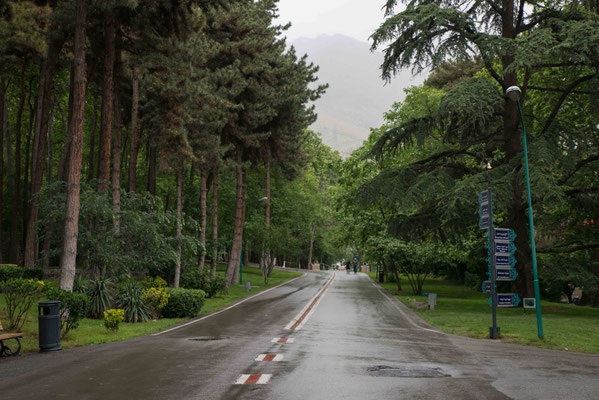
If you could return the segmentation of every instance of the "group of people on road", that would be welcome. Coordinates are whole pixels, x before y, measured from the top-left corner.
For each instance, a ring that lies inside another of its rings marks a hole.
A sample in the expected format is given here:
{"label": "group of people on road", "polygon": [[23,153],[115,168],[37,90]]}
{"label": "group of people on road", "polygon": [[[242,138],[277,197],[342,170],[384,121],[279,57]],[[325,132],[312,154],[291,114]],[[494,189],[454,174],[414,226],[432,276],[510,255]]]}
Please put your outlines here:
{"label": "group of people on road", "polygon": [[[352,267],[352,262],[348,259],[345,264],[345,268],[347,272],[347,274],[349,274]],[[353,265],[354,274],[357,274],[357,263],[354,262]]]}

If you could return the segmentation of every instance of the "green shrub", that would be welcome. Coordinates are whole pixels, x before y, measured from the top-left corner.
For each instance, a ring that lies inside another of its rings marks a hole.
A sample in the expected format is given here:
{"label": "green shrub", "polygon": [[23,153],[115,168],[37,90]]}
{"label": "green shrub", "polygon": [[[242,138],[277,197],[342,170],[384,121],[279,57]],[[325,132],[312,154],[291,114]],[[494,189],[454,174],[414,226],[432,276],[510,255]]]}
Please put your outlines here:
{"label": "green shrub", "polygon": [[19,267],[15,265],[7,264],[3,264],[0,268],[0,282],[4,282],[10,279],[16,279],[23,278],[23,268]]}
{"label": "green shrub", "polygon": [[193,317],[197,315],[203,305],[205,296],[205,292],[201,290],[178,288],[168,288],[167,290],[170,296],[167,304],[163,309],[162,313],[165,318],[178,318]]}
{"label": "green shrub", "polygon": [[182,287],[189,289],[199,289],[204,291],[209,298],[214,297],[219,292],[226,290],[226,280],[223,276],[219,275],[212,277],[208,269],[201,271],[196,268],[192,268],[183,272],[180,283]]}
{"label": "green shrub", "polygon": [[90,303],[90,299],[86,294],[66,291],[58,288],[50,288],[45,291],[46,297],[50,300],[58,300],[61,302],[60,307],[61,329],[61,336],[64,337],[72,330],[77,329],[80,321],[84,318],[87,313]]}
{"label": "green shrub", "polygon": [[116,334],[118,332],[118,328],[120,324],[124,319],[125,310],[121,309],[110,309],[103,312],[104,320],[104,326],[109,330]]}
{"label": "green shrub", "polygon": [[168,285],[166,281],[162,278],[158,276],[154,278],[152,277],[148,277],[144,279],[141,283],[144,288],[166,288]]}
{"label": "green shrub", "polygon": [[90,299],[89,316],[93,318],[100,318],[103,314],[104,311],[110,308],[113,299],[112,284],[112,279],[105,277],[100,277],[95,280],[90,280],[88,288],[88,295]]}
{"label": "green shrub", "polygon": [[26,314],[33,304],[38,302],[44,287],[44,281],[38,281],[28,280],[17,278],[19,279],[10,279],[4,282],[0,282],[0,292],[4,294],[6,302],[6,312],[9,323],[7,329],[17,331],[21,330],[26,318]]}
{"label": "green shrub", "polygon": [[44,279],[44,270],[41,268],[27,268],[21,267],[24,279],[32,279],[38,281],[40,281]]}
{"label": "green shrub", "polygon": [[151,288],[144,289],[142,293],[145,304],[149,307],[152,312],[153,319],[159,319],[162,310],[168,303],[170,295],[165,288],[161,288],[149,287]]}
{"label": "green shrub", "polygon": [[141,285],[131,279],[121,284],[119,288],[115,303],[116,306],[124,310],[124,317],[126,322],[145,322],[149,320],[151,312],[150,308],[145,304]]}

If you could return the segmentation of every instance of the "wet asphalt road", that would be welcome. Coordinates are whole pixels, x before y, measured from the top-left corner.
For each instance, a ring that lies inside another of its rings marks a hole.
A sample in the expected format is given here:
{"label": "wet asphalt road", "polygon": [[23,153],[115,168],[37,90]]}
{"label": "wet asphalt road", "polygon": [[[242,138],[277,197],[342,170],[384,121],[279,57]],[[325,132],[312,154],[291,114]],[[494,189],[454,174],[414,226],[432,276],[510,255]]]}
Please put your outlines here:
{"label": "wet asphalt road", "polygon": [[[163,334],[138,338],[128,341],[0,360],[0,400],[17,399],[276,399],[523,399],[599,399],[599,356],[554,351],[458,337],[439,333],[394,299],[387,295],[364,274],[310,273],[290,283],[252,298],[230,309]],[[263,381],[270,378],[266,384],[234,385],[242,374],[253,374],[251,379]],[[280,355],[281,361],[255,361],[260,354]],[[273,343],[272,338],[291,337],[294,343]]]}

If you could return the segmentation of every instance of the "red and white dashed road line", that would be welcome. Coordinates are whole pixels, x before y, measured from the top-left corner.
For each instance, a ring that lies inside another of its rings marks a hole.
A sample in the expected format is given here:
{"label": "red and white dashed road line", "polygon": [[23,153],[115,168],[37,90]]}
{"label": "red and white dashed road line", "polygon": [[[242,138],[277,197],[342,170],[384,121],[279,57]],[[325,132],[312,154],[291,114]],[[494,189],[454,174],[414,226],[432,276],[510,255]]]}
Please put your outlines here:
{"label": "red and white dashed road line", "polygon": [[270,341],[273,343],[285,344],[288,343],[292,343],[296,340],[293,338],[274,338]]}
{"label": "red and white dashed road line", "polygon": [[253,384],[266,384],[271,379],[272,375],[273,374],[244,374],[239,377],[235,383],[236,385]]}
{"label": "red and white dashed road line", "polygon": [[284,329],[291,330],[300,330],[305,324],[313,313],[320,302],[333,281],[336,275],[334,273],[329,280],[324,286],[308,303],[300,312]]}
{"label": "red and white dashed road line", "polygon": [[270,362],[270,361],[277,362],[282,360],[284,355],[280,354],[260,354],[255,360],[257,361],[261,361]]}

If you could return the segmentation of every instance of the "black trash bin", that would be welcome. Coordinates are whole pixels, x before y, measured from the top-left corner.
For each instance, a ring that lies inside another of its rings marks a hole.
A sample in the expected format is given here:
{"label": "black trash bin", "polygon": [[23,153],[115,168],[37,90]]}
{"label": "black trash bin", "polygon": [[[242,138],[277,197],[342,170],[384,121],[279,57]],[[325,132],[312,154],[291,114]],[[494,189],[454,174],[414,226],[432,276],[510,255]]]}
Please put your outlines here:
{"label": "black trash bin", "polygon": [[384,269],[380,268],[379,269],[379,281],[380,283],[384,283]]}
{"label": "black trash bin", "polygon": [[39,344],[40,352],[48,352],[61,350],[61,339],[60,335],[61,331],[60,310],[60,301],[45,301],[43,302],[39,302],[38,307],[39,339]]}

